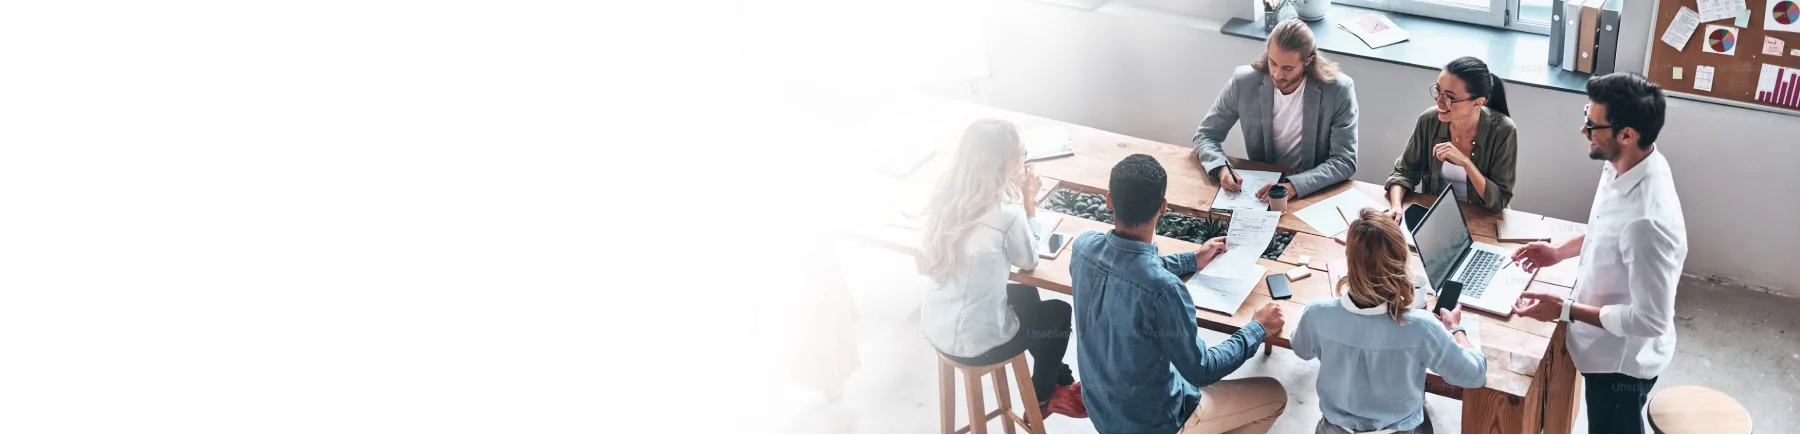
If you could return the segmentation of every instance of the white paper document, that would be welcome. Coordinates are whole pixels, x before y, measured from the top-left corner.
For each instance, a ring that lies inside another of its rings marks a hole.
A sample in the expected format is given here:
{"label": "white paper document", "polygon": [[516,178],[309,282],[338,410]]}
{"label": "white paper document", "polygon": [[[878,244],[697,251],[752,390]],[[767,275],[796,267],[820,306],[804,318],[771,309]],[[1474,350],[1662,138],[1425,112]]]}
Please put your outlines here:
{"label": "white paper document", "polygon": [[1548,226],[1540,219],[1520,219],[1505,219],[1497,222],[1497,240],[1504,242],[1515,242],[1548,241],[1552,236]]}
{"label": "white paper document", "polygon": [[1369,208],[1384,211],[1388,209],[1387,205],[1359,191],[1350,190],[1331,197],[1295,212],[1294,215],[1323,234],[1335,236],[1348,230],[1348,220],[1353,220],[1359,217],[1362,209]]}
{"label": "white paper document", "polygon": [[1695,70],[1694,88],[1703,91],[1711,91],[1715,72],[1715,68],[1710,66],[1697,66]]}
{"label": "white paper document", "polygon": [[1409,33],[1395,24],[1385,16],[1374,14],[1368,14],[1355,17],[1339,24],[1339,27],[1351,33],[1356,36],[1372,49],[1379,48],[1405,41],[1409,39]]}
{"label": "white paper document", "polygon": [[[1058,213],[1039,208],[1035,220],[1038,226],[1037,231],[1039,238],[1037,252],[1043,255],[1048,255],[1060,250],[1061,246],[1049,246],[1051,235],[1063,219],[1063,215]],[[1063,243],[1067,243],[1066,239]]]}
{"label": "white paper document", "polygon": [[1734,55],[1742,37],[1740,28],[1708,24],[1705,28],[1706,37],[1700,46],[1703,53],[1723,54],[1729,56]]}
{"label": "white paper document", "polygon": [[1226,238],[1226,251],[1213,259],[1198,275],[1209,275],[1217,277],[1236,276],[1244,273],[1252,268],[1270,244],[1278,227],[1282,212],[1239,210],[1233,212]]}
{"label": "white paper document", "polygon": [[1787,32],[1800,33],[1800,3],[1790,0],[1770,0],[1765,2],[1763,8],[1764,12],[1763,27],[1764,31],[1779,32]]}
{"label": "white paper document", "polygon": [[1679,51],[1684,50],[1686,45],[1701,22],[1699,14],[1693,10],[1683,6],[1670,23],[1660,39]]}
{"label": "white paper document", "polygon": [[1781,72],[1785,68],[1768,64],[1763,64],[1759,72],[1759,76],[1758,85],[1756,89],[1757,93],[1770,92],[1776,90],[1777,81]]}
{"label": "white paper document", "polygon": [[1020,139],[1027,149],[1026,162],[1073,154],[1071,142],[1071,134],[1066,127],[1054,125],[1047,125],[1027,129],[1020,133]]}
{"label": "white paper document", "polygon": [[1740,11],[1748,9],[1747,8],[1744,0],[1698,0],[1699,14],[1701,22],[1708,22],[1723,19],[1735,18]]}
{"label": "white paper document", "polygon": [[1256,197],[1256,193],[1266,186],[1273,184],[1279,180],[1281,174],[1277,172],[1249,170],[1238,170],[1227,168],[1240,178],[1241,183],[1240,190],[1233,192],[1226,190],[1221,187],[1210,208],[1217,210],[1247,210],[1264,211],[1268,210],[1268,204]]}
{"label": "white paper document", "polygon": [[1195,273],[1185,284],[1197,308],[1233,315],[1253,291],[1257,283],[1266,274],[1268,269],[1260,265],[1254,264],[1250,267],[1242,270],[1238,274],[1230,276],[1215,276],[1204,273]]}

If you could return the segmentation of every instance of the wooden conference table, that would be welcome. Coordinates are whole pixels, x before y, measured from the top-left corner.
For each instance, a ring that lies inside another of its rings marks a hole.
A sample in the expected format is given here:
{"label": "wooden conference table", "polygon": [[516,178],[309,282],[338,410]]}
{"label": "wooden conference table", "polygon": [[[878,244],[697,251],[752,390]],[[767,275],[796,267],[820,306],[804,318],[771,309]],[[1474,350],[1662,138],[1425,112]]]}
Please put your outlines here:
{"label": "wooden conference table", "polygon": [[[915,225],[897,223],[905,220],[899,210],[921,209],[926,192],[953,157],[961,131],[974,120],[985,118],[1009,119],[1024,129],[1057,124],[1069,130],[1075,155],[1033,163],[1043,182],[1040,198],[1059,188],[1104,193],[1113,164],[1127,156],[1140,153],[1155,157],[1169,173],[1167,199],[1174,212],[1197,216],[1208,214],[1219,186],[1204,174],[1191,146],[1160,143],[984,106],[944,100],[917,100],[896,106],[857,130],[860,138],[883,137],[897,155],[911,154],[920,158],[885,156],[877,162],[884,170],[869,171],[867,182],[887,193],[884,204],[865,204],[869,218],[846,229],[846,233],[864,242],[915,256],[920,254],[921,237]],[[1488,364],[1486,385],[1478,389],[1455,388],[1433,373],[1422,388],[1431,393],[1463,400],[1462,433],[1570,433],[1577,414],[1579,383],[1559,325],[1515,316],[1501,316],[1465,309],[1465,316],[1481,316],[1480,339]],[[1196,310],[1200,327],[1230,334],[1249,322],[1255,310],[1272,301],[1281,305],[1288,327],[1268,343],[1290,348],[1289,338],[1308,300],[1332,296],[1327,268],[1330,260],[1345,258],[1344,247],[1294,216],[1293,212],[1349,190],[1384,199],[1381,186],[1352,180],[1291,201],[1278,227],[1297,234],[1278,260],[1259,259],[1272,275],[1297,267],[1300,256],[1310,256],[1314,275],[1291,283],[1292,299],[1273,301],[1262,279],[1247,300],[1233,314]],[[1502,220],[1544,220],[1559,238],[1585,231],[1584,225],[1512,210],[1496,213],[1468,204],[1460,204],[1475,240],[1507,248],[1521,245],[1496,241],[1496,223]],[[1013,281],[1072,295],[1067,247],[1053,259],[1042,260],[1036,270],[1012,272]],[[1535,274],[1527,289],[1569,295],[1580,259],[1572,259]],[[1071,234],[1109,230],[1111,225],[1067,215],[1053,231]],[[1197,244],[1158,235],[1153,243],[1163,255],[1198,249]],[[1277,170],[1267,165],[1234,159],[1235,168]],[[1414,193],[1408,201],[1429,205],[1435,198]],[[1411,262],[1415,270],[1422,270],[1415,253]]]}

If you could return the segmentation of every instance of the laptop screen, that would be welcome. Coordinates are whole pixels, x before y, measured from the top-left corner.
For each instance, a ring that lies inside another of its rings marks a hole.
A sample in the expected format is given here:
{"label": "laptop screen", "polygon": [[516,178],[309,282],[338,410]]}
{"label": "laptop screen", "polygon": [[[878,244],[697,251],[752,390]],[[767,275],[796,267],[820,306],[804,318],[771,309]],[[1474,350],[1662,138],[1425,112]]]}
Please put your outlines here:
{"label": "laptop screen", "polygon": [[1447,185],[1413,233],[1427,276],[1434,288],[1441,286],[1455,269],[1456,263],[1464,251],[1471,247],[1473,242],[1451,188]]}

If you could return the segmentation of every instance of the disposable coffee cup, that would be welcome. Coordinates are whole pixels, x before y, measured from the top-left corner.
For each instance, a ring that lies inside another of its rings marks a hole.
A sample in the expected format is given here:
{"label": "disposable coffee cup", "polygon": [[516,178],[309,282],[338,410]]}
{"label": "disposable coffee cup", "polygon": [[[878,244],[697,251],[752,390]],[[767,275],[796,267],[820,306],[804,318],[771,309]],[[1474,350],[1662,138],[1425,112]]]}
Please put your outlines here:
{"label": "disposable coffee cup", "polygon": [[1277,185],[1269,187],[1268,196],[1269,209],[1272,211],[1285,211],[1288,202],[1289,192],[1285,186]]}

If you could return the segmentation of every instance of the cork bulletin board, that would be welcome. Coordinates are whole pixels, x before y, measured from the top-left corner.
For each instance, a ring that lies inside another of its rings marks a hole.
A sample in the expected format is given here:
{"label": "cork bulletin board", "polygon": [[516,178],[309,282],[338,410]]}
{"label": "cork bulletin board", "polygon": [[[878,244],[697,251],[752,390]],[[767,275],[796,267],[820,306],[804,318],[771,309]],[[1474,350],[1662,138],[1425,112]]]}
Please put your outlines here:
{"label": "cork bulletin board", "polygon": [[[1765,22],[1778,11],[1795,11],[1791,14],[1775,16],[1777,28],[1786,28],[1791,23],[1800,26],[1800,0],[1744,0],[1745,7],[1750,11],[1747,26],[1737,27],[1734,18],[1703,22],[1694,30],[1684,49],[1679,50],[1662,40],[1663,35],[1683,6],[1699,12],[1698,2],[1707,0],[1659,0],[1657,4],[1646,59],[1646,76],[1673,96],[1792,115],[1800,116],[1800,109],[1783,103],[1763,101],[1769,99],[1782,100],[1781,92],[1789,92],[1788,80],[1774,80],[1784,86],[1774,93],[1764,94],[1757,91],[1766,64],[1785,67],[1800,73],[1800,57],[1790,53],[1800,48],[1800,33],[1766,30]],[[1715,49],[1725,45],[1717,38],[1709,39],[1708,26],[1725,26],[1739,29],[1736,39],[1732,44],[1734,54],[1707,53],[1708,47]],[[1696,80],[1701,66],[1713,67],[1714,72],[1710,91],[1696,89]],[[1779,55],[1764,54],[1765,36],[1784,41]],[[1681,68],[1681,79],[1675,79],[1675,68]]]}

